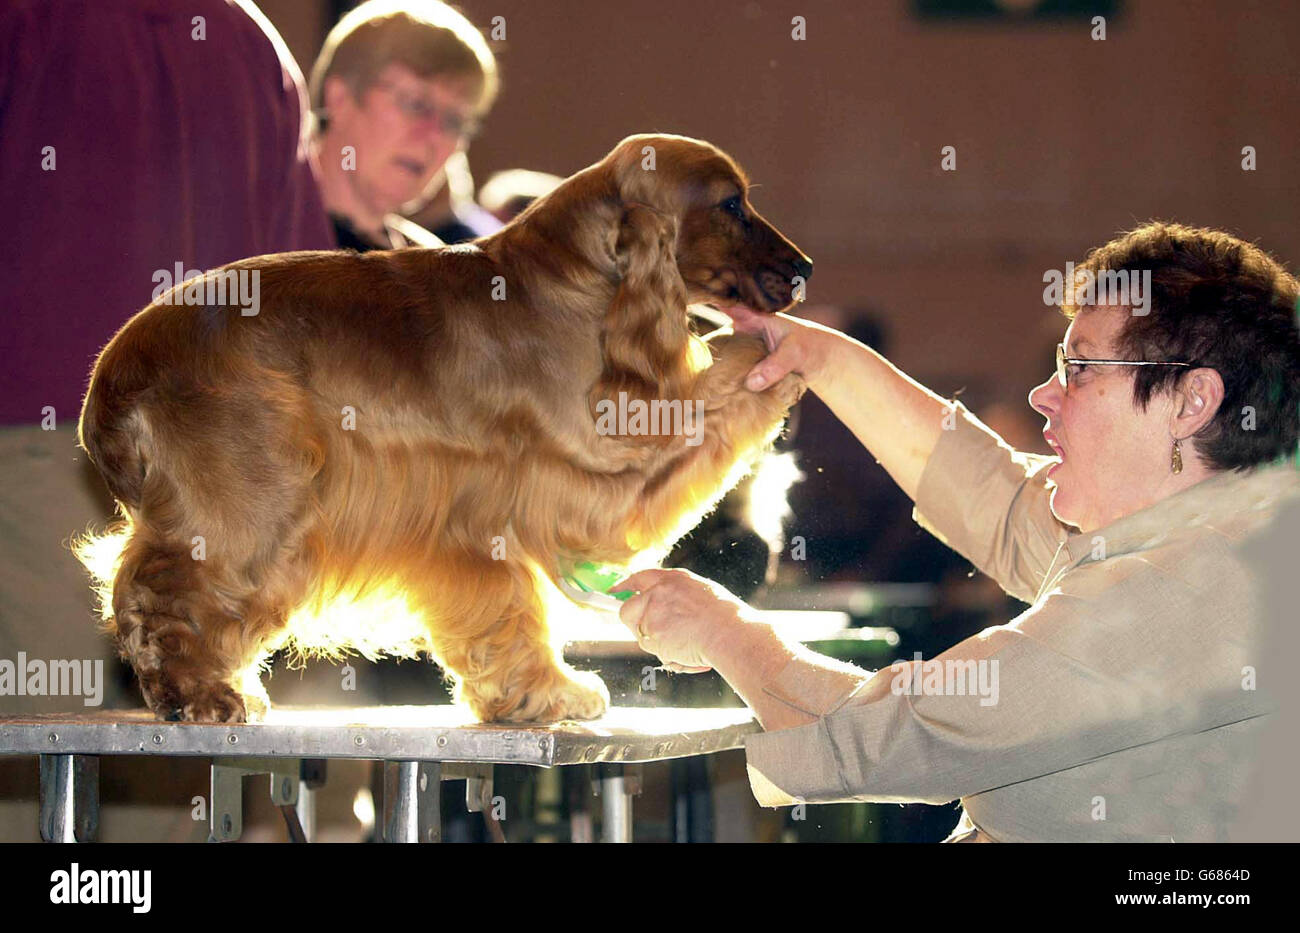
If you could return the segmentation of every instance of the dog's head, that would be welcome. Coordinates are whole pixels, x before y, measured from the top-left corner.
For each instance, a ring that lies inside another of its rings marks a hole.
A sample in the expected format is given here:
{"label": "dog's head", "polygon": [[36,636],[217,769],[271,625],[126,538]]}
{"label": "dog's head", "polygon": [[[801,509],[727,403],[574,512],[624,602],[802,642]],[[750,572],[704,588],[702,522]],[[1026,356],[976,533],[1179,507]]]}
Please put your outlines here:
{"label": "dog's head", "polygon": [[722,309],[739,305],[756,312],[776,312],[787,308],[802,295],[799,288],[812,274],[812,261],[769,223],[748,202],[749,181],[732,158],[707,142],[675,135],[636,135],[624,139],[602,163],[609,173],[617,197],[625,208],[648,207],[676,226],[675,258],[690,303],[711,304]]}
{"label": "dog's head", "polygon": [[802,286],[812,273],[812,261],[754,210],[748,199],[748,180],[733,160],[709,143],[675,135],[639,135],[626,138],[599,162],[579,172],[532,205],[480,248],[501,249],[503,255],[528,256],[531,273],[546,285],[532,288],[531,294],[572,306],[584,298],[601,319],[600,337],[603,371],[592,391],[592,403],[621,397],[620,392],[639,399],[679,398],[710,357],[708,348],[692,334],[687,305],[709,304],[735,318],[741,308],[758,313],[778,313],[802,298]]}

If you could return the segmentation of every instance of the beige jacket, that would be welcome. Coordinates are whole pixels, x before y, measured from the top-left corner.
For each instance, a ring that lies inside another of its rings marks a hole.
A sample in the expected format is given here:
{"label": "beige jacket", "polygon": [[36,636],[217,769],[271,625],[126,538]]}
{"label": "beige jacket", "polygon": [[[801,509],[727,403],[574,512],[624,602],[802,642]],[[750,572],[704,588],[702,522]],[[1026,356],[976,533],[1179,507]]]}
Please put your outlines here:
{"label": "beige jacket", "polygon": [[1014,451],[957,402],[956,429],[944,433],[922,472],[913,518],[1031,607],[1008,624],[989,628],[939,655],[939,673],[914,660],[862,676],[850,691],[834,676],[798,676],[791,664],[765,690],[819,720],[805,726],[753,735],[745,743],[754,797],[764,806],[853,801],[945,803],[960,798],[965,812],[950,841],[1226,841],[1245,787],[1256,743],[1274,708],[1252,679],[1262,660],[1258,585],[1236,545],[1300,492],[1300,474],[1288,465],[1222,473],[1090,534],[1079,534],[1053,517],[1043,470],[1056,459]]}

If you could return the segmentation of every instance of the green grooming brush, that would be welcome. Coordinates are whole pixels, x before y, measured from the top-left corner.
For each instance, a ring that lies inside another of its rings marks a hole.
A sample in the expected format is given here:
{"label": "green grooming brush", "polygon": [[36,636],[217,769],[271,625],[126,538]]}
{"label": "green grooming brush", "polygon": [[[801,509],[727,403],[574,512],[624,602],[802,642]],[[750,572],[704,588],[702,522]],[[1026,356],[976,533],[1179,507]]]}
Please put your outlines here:
{"label": "green grooming brush", "polygon": [[610,592],[610,588],[618,581],[628,575],[624,569],[609,565],[596,565],[586,560],[575,565],[572,572],[563,579],[583,592],[604,594],[620,601],[625,601],[635,595],[635,591],[628,590],[615,592]]}

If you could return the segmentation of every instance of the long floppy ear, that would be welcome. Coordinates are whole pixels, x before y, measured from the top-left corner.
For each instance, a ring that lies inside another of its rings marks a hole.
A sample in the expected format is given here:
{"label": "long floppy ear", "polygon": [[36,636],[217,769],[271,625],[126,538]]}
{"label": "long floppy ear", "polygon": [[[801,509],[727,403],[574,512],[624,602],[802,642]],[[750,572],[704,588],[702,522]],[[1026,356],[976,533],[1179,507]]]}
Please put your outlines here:
{"label": "long floppy ear", "polygon": [[[594,416],[599,402],[619,404],[620,393],[626,393],[626,401],[678,400],[693,383],[692,342],[686,311],[687,291],[676,266],[675,252],[677,223],[673,216],[645,205],[630,204],[622,216],[614,249],[620,283],[605,316],[602,338],[603,370],[588,399]],[[669,438],[646,436],[647,441],[666,442]]]}

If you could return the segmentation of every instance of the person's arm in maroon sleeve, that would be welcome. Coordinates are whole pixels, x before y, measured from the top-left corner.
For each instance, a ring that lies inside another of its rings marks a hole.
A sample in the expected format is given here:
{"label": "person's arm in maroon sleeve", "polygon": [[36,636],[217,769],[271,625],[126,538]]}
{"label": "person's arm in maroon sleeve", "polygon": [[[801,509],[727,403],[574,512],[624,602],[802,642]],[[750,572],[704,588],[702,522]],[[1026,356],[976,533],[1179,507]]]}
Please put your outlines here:
{"label": "person's arm in maroon sleeve", "polygon": [[240,3],[241,7],[266,37],[276,59],[273,70],[268,68],[268,78],[275,90],[265,118],[270,124],[274,139],[270,166],[262,166],[259,175],[267,180],[267,195],[273,198],[274,207],[269,216],[271,228],[267,232],[269,253],[308,249],[335,249],[338,245],[324,206],[310,144],[310,112],[302,74],[283,40],[273,26],[254,5]]}

